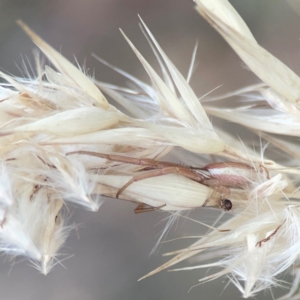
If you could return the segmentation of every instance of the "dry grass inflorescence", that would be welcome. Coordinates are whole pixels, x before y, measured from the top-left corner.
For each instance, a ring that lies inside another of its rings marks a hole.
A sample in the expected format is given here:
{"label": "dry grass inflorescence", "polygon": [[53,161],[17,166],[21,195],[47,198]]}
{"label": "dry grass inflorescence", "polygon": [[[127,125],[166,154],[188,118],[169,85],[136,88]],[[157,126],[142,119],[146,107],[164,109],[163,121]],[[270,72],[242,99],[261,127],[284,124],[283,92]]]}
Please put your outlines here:
{"label": "dry grass inflorescence", "polygon": [[[136,213],[162,209],[179,218],[184,211],[202,207],[212,207],[231,217],[218,226],[210,226],[210,232],[187,248],[164,254],[174,256],[163,265],[141,278],[143,279],[196,255],[202,264],[177,270],[217,267],[219,271],[200,279],[200,284],[226,275],[246,298],[273,286],[285,286],[279,275],[293,266],[295,280],[289,293],[281,299],[296,299],[300,273],[297,267],[300,250],[300,218],[298,185],[300,172],[297,167],[300,159],[296,138],[300,136],[300,78],[290,69],[258,44],[245,23],[227,0],[196,0],[196,9],[220,34],[250,69],[262,82],[216,98],[206,95],[206,101],[202,104],[189,85],[195,59],[195,51],[188,76],[184,78],[161,48],[141,19],[141,27],[160,65],[161,77],[151,66],[123,32],[124,37],[149,75],[152,84],[147,84],[98,58],[131,81],[131,88],[124,88],[94,80],[68,61],[20,21],[18,23],[56,68],[42,65],[36,53],[36,78],[17,78],[1,73],[4,82],[0,88],[1,140],[0,205],[0,250],[12,256],[26,256],[38,270],[46,275],[60,260],[59,251],[72,227],[66,220],[69,216],[69,205],[74,204],[96,212],[106,196],[137,203]],[[258,152],[235,136],[211,124],[209,115],[238,123],[257,134],[261,140],[276,147],[279,154],[276,161],[267,158],[263,148]],[[188,167],[162,161],[167,154],[181,155],[185,151],[194,154],[196,166]],[[222,99],[241,97],[246,100],[232,102],[229,109],[222,105]],[[104,95],[108,95],[119,109],[109,103]]]}

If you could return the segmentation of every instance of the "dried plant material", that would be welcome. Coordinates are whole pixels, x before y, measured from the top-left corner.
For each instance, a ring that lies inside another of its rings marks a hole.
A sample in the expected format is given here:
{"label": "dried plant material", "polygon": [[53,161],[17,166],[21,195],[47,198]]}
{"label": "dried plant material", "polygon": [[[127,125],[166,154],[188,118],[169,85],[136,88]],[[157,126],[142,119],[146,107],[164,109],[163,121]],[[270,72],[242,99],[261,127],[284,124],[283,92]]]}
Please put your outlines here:
{"label": "dried plant material", "polygon": [[[188,109],[195,119],[197,123],[193,123],[193,127],[201,125],[205,129],[211,129],[212,131],[212,126],[202,106],[197,97],[190,86],[175,66],[166,55],[157,42],[154,37],[141,18],[140,19],[144,28],[166,65],[170,73],[175,85]],[[169,105],[174,106],[173,102],[170,102]]]}
{"label": "dried plant material", "polygon": [[88,78],[79,70],[54,49],[46,43],[27,26],[20,20],[16,22],[22,27],[22,28],[30,37],[33,41],[45,54],[51,61],[59,71],[63,74],[67,75],[67,77],[73,84],[86,93],[94,99],[106,110],[109,106],[104,96],[101,92],[89,78]]}
{"label": "dried plant material", "polygon": [[[255,187],[248,195],[248,202],[246,210],[228,221],[188,248],[170,253],[172,255],[177,254],[174,258],[162,266],[141,278],[143,279],[192,256],[200,253],[212,247],[225,247],[231,255],[227,259],[211,264],[205,264],[195,267],[183,268],[187,270],[197,268],[204,268],[222,266],[226,269],[211,276],[207,276],[203,280],[207,281],[229,273],[232,275],[232,282],[237,285],[243,294],[247,297],[252,296],[260,290],[266,288],[277,281],[271,279],[287,268],[297,257],[297,253],[288,253],[297,247],[298,239],[289,239],[289,231],[291,227],[296,228],[298,223],[294,223],[298,218],[298,208],[294,206],[290,206],[286,203],[277,201],[283,196],[280,195],[286,184],[279,175]],[[253,263],[253,257],[260,260],[259,264]],[[245,282],[245,288],[240,284],[240,280]],[[275,230],[282,224],[280,230]],[[265,281],[266,275],[270,280]],[[272,208],[272,213],[269,212],[271,206]]]}
{"label": "dried plant material", "polygon": [[[197,129],[197,121],[191,112],[184,107],[175,93],[170,99],[172,91],[148,64],[151,79],[156,83],[156,88],[161,91],[160,98],[160,109],[167,118],[155,121],[131,118],[107,103],[94,83],[36,35],[25,24],[19,23],[51,60],[60,73],[47,66],[43,69],[37,56],[37,77],[28,79],[14,78],[3,73],[0,74],[8,83],[2,85],[1,90],[6,96],[6,100],[0,103],[0,108],[3,115],[0,132],[2,145],[1,152],[3,167],[1,174],[3,182],[1,209],[2,227],[1,237],[3,244],[2,250],[14,255],[27,255],[42,273],[47,274],[56,263],[58,252],[65,240],[69,229],[64,220],[62,209],[72,203],[93,211],[97,210],[103,201],[102,195],[115,196],[119,185],[142,171],[141,167],[120,163],[116,165],[111,161],[66,155],[71,151],[86,150],[100,152],[104,149],[109,152],[149,158],[160,158],[167,154],[175,145],[192,149],[196,152],[218,152],[224,148],[224,144],[214,132],[203,109],[194,95],[194,103],[201,111],[203,122],[203,134],[200,139],[190,145],[191,141],[202,131]],[[220,195],[207,185],[202,185],[180,175],[171,175],[159,180],[154,178],[134,184],[121,196],[125,199],[165,210],[185,210],[203,206],[210,197],[209,205],[218,208],[222,206]],[[156,94],[152,87],[147,87],[150,94]],[[182,77],[179,83],[187,86]],[[100,105],[96,105],[94,100],[98,101]],[[204,136],[207,142],[203,145]],[[164,128],[169,129],[162,134]],[[215,146],[210,141],[215,141]],[[176,189],[171,183],[176,184]]]}
{"label": "dried plant material", "polygon": [[123,145],[134,146],[139,147],[142,143],[145,148],[151,148],[158,147],[165,144],[165,139],[156,135],[150,131],[143,128],[113,128],[113,129],[97,131],[91,133],[78,135],[69,137],[65,137],[52,139],[48,141],[43,142],[43,144],[59,145],[86,144],[108,144]]}
{"label": "dried plant material", "polygon": [[114,125],[119,121],[117,113],[112,113],[104,112],[98,108],[94,107],[90,108],[84,108],[76,109],[58,113],[53,116],[50,116],[40,120],[24,125],[9,129],[0,130],[0,136],[8,135],[15,133],[36,132],[40,132],[54,134],[60,136],[67,136],[78,135],[103,129],[108,128]]}
{"label": "dried plant material", "polygon": [[[134,183],[126,189],[123,193],[134,200],[154,207],[158,206],[162,206],[161,209],[166,210],[176,210],[189,209],[203,206],[208,198],[212,196],[213,190],[205,186],[183,177],[177,175],[171,174],[159,178],[155,177],[150,178],[140,181]],[[107,186],[114,187],[115,193],[132,178],[128,176],[98,175],[96,179],[98,184],[99,183]],[[218,199],[213,199],[208,205],[219,207]],[[151,202],[148,202],[147,199],[151,199]],[[172,209],[168,209],[170,205]],[[186,208],[188,204],[189,208]]]}
{"label": "dried plant material", "polygon": [[247,109],[249,107],[244,107],[244,109],[223,109],[212,107],[205,107],[206,111],[210,114],[224,119],[236,122],[242,125],[253,129],[258,130],[265,129],[262,131],[284,135],[297,136],[299,135],[300,124],[298,120],[293,116],[278,112],[268,108],[259,110],[252,111]]}
{"label": "dried plant material", "polygon": [[[230,253],[227,257],[213,263],[182,269],[186,270],[198,268],[223,267],[218,273],[208,276],[200,280],[201,282],[211,280],[229,274],[232,283],[236,285],[245,298],[253,296],[258,292],[274,285],[282,285],[275,277],[297,261],[299,255],[298,248],[298,238],[293,238],[299,234],[299,214],[297,202],[285,201],[285,192],[290,182],[280,174],[276,174],[269,179],[257,178],[252,183],[247,195],[248,201],[245,210],[188,248],[168,253],[176,256],[165,264],[140,279],[143,279],[203,251],[209,248],[220,247],[224,251],[219,251],[220,255]],[[251,97],[251,105],[228,109],[209,106],[204,109],[210,114],[227,120],[236,122],[246,127],[273,133],[286,135],[299,136],[297,128],[299,113],[298,107],[299,91],[299,77],[269,53],[258,45],[247,27],[232,7],[227,1],[202,1],[197,2],[197,8],[202,16],[211,23],[233,48],[251,69],[255,73],[260,77],[269,88],[264,85],[242,89],[236,93],[228,93],[226,97],[240,95],[255,91],[261,95],[256,98]],[[264,135],[267,139],[281,150],[290,154],[298,159],[296,152],[277,139]],[[240,150],[228,148],[228,152],[224,151],[221,155],[234,157],[237,153],[236,159],[245,159]],[[291,173],[298,175],[296,169],[288,169]],[[230,230],[222,232],[225,225]],[[255,162],[255,155],[250,152],[253,157]],[[296,194],[291,198],[297,198]]]}
{"label": "dried plant material", "polygon": [[198,11],[223,37],[244,61],[247,65],[262,81],[268,85],[283,97],[281,101],[289,101],[298,108],[299,108],[298,102],[300,98],[300,78],[290,69],[266,50],[259,46],[246,25],[227,0],[216,0],[213,5],[209,1],[203,0],[197,0],[196,2]]}
{"label": "dried plant material", "polygon": [[[183,125],[180,127],[160,125],[142,122],[137,123],[138,126],[144,127],[164,137],[169,141],[190,151],[198,153],[214,153],[221,152],[225,146],[224,142],[220,139],[214,131],[210,122],[198,99],[186,81],[169,59],[162,50],[144,23],[143,26],[166,65],[179,92],[185,104],[187,109],[179,102],[174,94],[162,80],[158,76],[126,36],[123,32],[125,38],[141,62],[148,73],[159,96],[158,100],[163,98],[166,103],[159,101],[159,107],[164,111],[167,116],[167,122],[172,123]],[[170,108],[175,111],[169,112]]]}
{"label": "dried plant material", "polygon": [[[196,46],[186,80],[168,57],[142,20],[141,28],[158,61],[162,76],[157,73],[122,31],[122,33],[149,76],[151,84],[145,83],[94,55],[97,59],[132,82],[131,88],[95,81],[73,65],[19,20],[19,24],[54,65],[56,69],[41,65],[39,55],[36,53],[37,73],[34,78],[17,78],[0,73],[6,83],[1,84],[0,117],[0,251],[15,256],[25,256],[45,275],[61,260],[59,252],[71,227],[67,225],[66,217],[71,207],[81,207],[96,212],[106,196],[136,203],[135,214],[158,210],[173,213],[169,225],[185,211],[197,208],[206,209],[210,207],[231,215],[230,219],[218,226],[206,224],[211,230],[192,245],[164,254],[176,256],[140,279],[145,278],[198,254],[202,264],[173,271],[218,267],[218,271],[199,280],[203,283],[226,275],[246,298],[253,296],[260,291],[281,284],[278,276],[299,260],[300,223],[299,204],[300,194],[297,189],[299,170],[292,167],[300,162],[296,143],[282,139],[279,134],[299,138],[299,110],[300,80],[296,74],[259,45],[242,19],[227,0],[196,0],[197,10],[218,31],[250,68],[263,82],[216,97],[207,98],[208,105],[203,106],[189,84],[195,61]],[[213,127],[207,114],[237,123],[252,130],[279,150],[282,157],[275,161],[268,158],[268,150],[260,141],[258,154],[253,148],[225,130]],[[166,161],[165,156],[176,152],[193,153],[191,166],[184,166]],[[233,102],[230,109],[214,105],[214,101],[230,98],[243,96],[243,101]],[[124,111],[120,111],[108,102],[98,87],[120,105]],[[297,294],[295,286],[300,282],[297,274],[292,290],[286,297]],[[213,256],[204,252],[211,251],[215,256],[213,262],[204,263]]]}
{"label": "dried plant material", "polygon": [[[281,286],[281,282],[275,278],[294,263],[299,258],[298,246],[298,238],[294,239],[298,234],[299,215],[297,202],[285,201],[285,191],[291,183],[279,173],[268,180],[257,178],[248,192],[246,209],[191,246],[185,249],[168,253],[176,256],[165,264],[140,279],[143,279],[188,258],[213,247],[221,247],[218,253],[222,256],[226,254],[227,258],[208,264],[182,269],[186,270],[200,268],[223,267],[222,271],[199,280],[208,281],[229,274],[232,283],[236,285],[245,298],[253,296],[257,293],[274,285]],[[255,98],[249,96],[252,105],[228,109],[205,106],[206,111],[210,114],[257,130],[279,134],[299,136],[297,129],[299,116],[298,103],[298,77],[282,63],[258,46],[255,40],[244,23],[227,1],[199,1],[197,3],[200,12],[223,36],[254,72],[263,80],[264,84],[242,89],[238,91],[210,100],[218,100],[224,98],[246,94],[254,91],[261,95]],[[281,150],[298,159],[296,146],[262,133],[261,135]],[[227,146],[219,155],[238,160],[247,159],[241,150]],[[272,169],[298,175],[297,169],[286,168],[279,164],[272,162],[264,165]],[[245,146],[252,162],[263,161]],[[297,192],[289,196],[297,199]],[[227,143],[228,136],[221,135]],[[295,287],[287,298],[295,293]],[[223,228],[231,229],[223,232]],[[271,88],[266,88],[266,84]]]}

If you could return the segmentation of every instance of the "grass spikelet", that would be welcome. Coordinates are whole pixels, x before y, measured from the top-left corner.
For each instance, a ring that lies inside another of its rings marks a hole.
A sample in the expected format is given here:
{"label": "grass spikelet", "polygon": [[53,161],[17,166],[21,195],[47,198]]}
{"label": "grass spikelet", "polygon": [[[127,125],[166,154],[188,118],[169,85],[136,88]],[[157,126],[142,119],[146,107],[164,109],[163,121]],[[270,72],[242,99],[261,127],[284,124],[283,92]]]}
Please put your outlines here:
{"label": "grass spikelet", "polygon": [[300,95],[300,78],[290,69],[266,50],[259,46],[247,27],[238,14],[226,0],[217,0],[212,6],[207,0],[197,0],[196,2],[198,11],[223,37],[243,60],[247,65],[259,78],[273,89],[280,95],[283,96],[282,100],[290,102],[296,106]]}
{"label": "grass spikelet", "polygon": [[37,120],[34,122],[13,128],[1,130],[0,132],[0,136],[8,135],[13,133],[36,132],[40,132],[53,134],[59,136],[67,136],[78,135],[103,129],[110,127],[114,125],[119,121],[118,117],[116,113],[104,113],[98,108],[92,108],[88,107],[84,108],[76,109],[58,113],[53,116],[50,116],[43,119]]}
{"label": "grass spikelet", "polygon": [[[158,99],[164,99],[165,102],[158,101],[160,108],[168,117],[167,121],[172,124],[175,118],[177,124],[180,122],[182,126],[180,127],[160,125],[142,122],[137,123],[139,126],[144,127],[164,137],[172,143],[176,142],[180,146],[190,151],[198,153],[216,153],[224,150],[225,144],[214,131],[210,122],[206,114],[196,96],[184,78],[165,54],[160,47],[145,24],[143,22],[143,26],[149,37],[155,46],[159,54],[165,62],[175,84],[186,106],[186,108],[178,101],[176,97],[166,84],[158,76],[151,67],[134,46],[123,32],[125,38],[147,71],[153,83],[155,91],[158,93]],[[174,111],[169,112],[171,107]]]}
{"label": "grass spikelet", "polygon": [[[241,161],[252,161],[253,168],[257,168],[256,162],[260,162],[272,171],[270,177],[258,176],[250,181],[243,194],[231,190],[231,200],[239,196],[233,206],[237,208],[234,217],[211,232],[188,248],[171,252],[166,255],[177,255],[163,265],[141,278],[146,278],[192,256],[217,247],[221,251],[215,251],[221,255],[219,259],[212,263],[175,270],[187,270],[199,268],[222,267],[224,270],[199,280],[204,282],[226,275],[230,277],[232,283],[236,285],[245,298],[252,297],[262,290],[268,289],[272,286],[282,286],[282,282],[276,278],[281,273],[285,271],[297,261],[299,254],[299,216],[298,203],[293,201],[297,196],[297,192],[290,194],[292,199],[286,199],[286,191],[294,187],[293,181],[297,181],[298,170],[272,162],[268,162],[248,149],[248,157],[240,151],[248,148],[245,144],[244,149],[239,149],[237,143],[229,136],[221,131],[220,135],[230,146],[226,145],[225,150],[217,155]],[[298,127],[299,109],[298,111],[299,87],[294,83],[299,81],[298,76],[268,52],[259,46],[246,25],[228,1],[210,1],[200,0],[196,2],[198,11],[225,39],[258,77],[262,79],[264,83],[244,88],[222,96],[209,99],[205,101],[215,101],[223,98],[247,96],[250,104],[237,103],[236,107],[229,109],[212,106],[205,106],[206,112],[229,121],[233,121],[252,129],[259,135],[261,131],[290,136],[299,136]],[[283,152],[287,153],[298,160],[297,147],[289,142],[262,132],[261,136]],[[286,172],[295,175],[287,177],[277,172]],[[291,165],[291,159],[286,159],[282,162]],[[244,206],[237,205],[241,199]],[[221,258],[225,254],[225,258]]]}
{"label": "grass spikelet", "polygon": [[[212,190],[204,185],[198,184],[186,178],[173,174],[171,175],[167,175],[159,178],[157,177],[149,178],[135,183],[130,186],[124,191],[124,195],[128,195],[139,202],[147,204],[151,206],[160,206],[165,205],[160,209],[165,210],[175,210],[190,209],[194,207],[202,207],[207,199],[212,196]],[[115,188],[116,193],[131,177],[127,176],[103,175],[98,175],[96,179],[98,183]],[[217,201],[211,201],[208,205],[218,206]],[[187,200],[188,201],[189,209],[187,206]],[[153,201],[158,203],[154,205]]]}
{"label": "grass spikelet", "polygon": [[49,161],[55,168],[55,172],[52,172],[51,183],[52,188],[58,192],[65,201],[74,202],[85,207],[90,210],[97,211],[101,203],[97,201],[95,202],[91,195],[94,189],[95,185],[95,181],[90,179],[89,175],[84,165],[73,156],[69,156],[66,158],[55,156],[57,157],[49,157]]}
{"label": "grass spikelet", "polygon": [[[246,210],[225,223],[205,237],[186,249],[170,252],[171,255],[178,254],[174,258],[164,265],[143,277],[142,279],[189,257],[211,248],[220,247],[226,249],[226,253],[231,253],[225,259],[221,259],[213,264],[207,264],[175,270],[189,270],[198,268],[219,267],[224,267],[223,271],[213,274],[202,279],[199,281],[206,281],[214,279],[227,274],[231,274],[232,281],[240,290],[246,298],[254,295],[261,290],[277,284],[276,276],[288,268],[291,264],[295,262],[298,256],[298,251],[294,252],[299,246],[298,238],[293,237],[299,235],[299,211],[297,206],[285,206],[285,204],[278,201],[276,195],[280,196],[280,193],[287,184],[278,177],[258,185],[249,195],[248,204]],[[222,232],[222,228],[230,228],[230,231]],[[292,236],[290,230],[294,231]],[[245,283],[244,287],[241,282]]]}
{"label": "grass spikelet", "polygon": [[22,29],[27,33],[34,42],[47,56],[59,71],[63,74],[67,75],[68,80],[81,89],[93,98],[106,110],[109,106],[107,101],[99,89],[95,86],[93,82],[88,78],[79,70],[74,66],[60,54],[50,46],[46,43],[37,35],[26,25],[20,20],[17,22]]}
{"label": "grass spikelet", "polygon": [[[299,111],[300,79],[294,72],[258,44],[246,24],[227,0],[196,0],[196,9],[221,35],[245,63],[263,82],[215,97],[206,94],[199,100],[189,83],[195,65],[196,45],[186,79],[160,46],[141,18],[141,28],[158,62],[162,77],[151,65],[122,31],[123,36],[148,74],[151,83],[145,83],[93,54],[96,59],[131,81],[129,87],[96,81],[68,61],[22,22],[17,22],[54,65],[56,70],[42,64],[39,55],[35,55],[37,74],[27,78],[17,78],[1,72],[0,76],[5,82],[0,84],[0,251],[9,255],[27,257],[40,272],[46,275],[61,259],[61,249],[72,226],[68,225],[70,210],[79,206],[95,213],[104,201],[104,196],[136,203],[135,213],[161,210],[168,213],[168,224],[159,240],[166,234],[170,226],[179,218],[190,219],[182,213],[197,208],[203,209],[214,208],[228,217],[225,223],[216,218],[214,225],[198,222],[210,230],[191,245],[164,254],[173,258],[140,279],[144,279],[198,254],[197,265],[173,269],[174,271],[210,268],[217,271],[200,279],[200,284],[226,275],[246,299],[259,292],[284,283],[278,277],[299,262],[300,251],[299,170],[293,167],[299,164],[299,146],[293,139],[300,136]],[[212,126],[209,115],[240,124],[259,136],[258,142],[251,144],[243,141],[224,129]],[[296,296],[300,275],[296,267],[293,288],[283,299]],[[185,162],[188,155],[190,166],[170,162],[176,157]],[[108,102],[102,91],[123,109],[118,109]],[[271,159],[274,148],[280,152],[276,161]],[[222,100],[231,98],[230,106],[224,107]]]}

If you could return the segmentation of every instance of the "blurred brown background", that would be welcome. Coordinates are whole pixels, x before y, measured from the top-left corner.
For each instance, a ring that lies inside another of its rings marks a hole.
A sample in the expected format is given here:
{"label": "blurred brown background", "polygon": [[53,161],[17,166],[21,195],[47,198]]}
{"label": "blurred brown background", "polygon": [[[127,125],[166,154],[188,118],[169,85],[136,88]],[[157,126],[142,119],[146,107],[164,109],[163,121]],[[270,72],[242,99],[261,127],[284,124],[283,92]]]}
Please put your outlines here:
{"label": "blurred brown background", "polygon": [[[215,94],[221,93],[259,81],[254,75],[243,68],[243,63],[221,38],[196,12],[192,1],[176,0],[29,0],[0,0],[0,66],[2,70],[17,75],[21,74],[17,66],[21,66],[23,58],[27,56],[33,62],[32,50],[34,46],[28,38],[15,23],[15,19],[21,19],[72,62],[75,56],[80,65],[86,64],[90,71],[95,73],[97,79],[115,84],[126,85],[126,80],[99,63],[90,56],[92,52],[139,78],[148,82],[147,75],[119,32],[119,28],[123,29],[135,45],[156,68],[157,63],[138,25],[139,21],[136,14],[140,14],[162,47],[182,73],[186,74],[195,42],[199,41],[197,60],[199,65],[190,83],[200,97],[216,86],[223,85]],[[141,282],[137,282],[138,278],[167,260],[161,257],[161,253],[188,245],[189,241],[174,242],[164,245],[154,257],[149,254],[165,224],[161,221],[167,216],[159,212],[155,212],[134,216],[132,205],[114,200],[107,200],[98,213],[86,212],[81,209],[73,209],[74,219],[79,228],[80,240],[73,231],[61,253],[76,255],[63,262],[63,266],[58,265],[47,277],[41,275],[25,261],[15,264],[12,269],[8,259],[3,259],[0,274],[0,299],[44,300],[101,299],[109,300],[118,299],[126,300],[167,299],[177,300],[186,299],[240,299],[238,291],[231,285],[223,291],[228,282],[223,279],[196,287],[187,294],[188,289],[206,274],[199,270],[173,273],[164,272]],[[247,23],[260,44],[270,51],[298,73],[300,65],[299,58],[300,18],[284,0],[235,0],[231,2]],[[186,235],[201,235],[206,230],[198,224],[187,221],[180,221],[171,229],[168,239]],[[192,212],[190,216],[203,222],[213,223],[217,212],[200,209]],[[259,294],[255,299],[272,299],[270,292]],[[284,292],[279,290],[274,290],[275,294]]]}

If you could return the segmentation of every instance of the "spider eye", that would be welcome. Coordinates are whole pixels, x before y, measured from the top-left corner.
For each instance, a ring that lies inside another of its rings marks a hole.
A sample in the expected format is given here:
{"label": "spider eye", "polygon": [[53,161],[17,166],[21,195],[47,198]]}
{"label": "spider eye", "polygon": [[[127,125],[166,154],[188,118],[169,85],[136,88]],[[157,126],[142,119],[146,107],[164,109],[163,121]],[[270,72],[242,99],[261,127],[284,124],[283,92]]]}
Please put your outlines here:
{"label": "spider eye", "polygon": [[232,208],[232,202],[228,199],[224,199],[223,202],[223,206],[226,211],[230,211]]}

